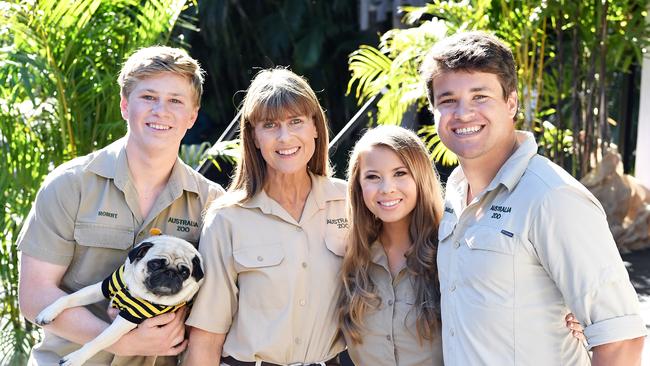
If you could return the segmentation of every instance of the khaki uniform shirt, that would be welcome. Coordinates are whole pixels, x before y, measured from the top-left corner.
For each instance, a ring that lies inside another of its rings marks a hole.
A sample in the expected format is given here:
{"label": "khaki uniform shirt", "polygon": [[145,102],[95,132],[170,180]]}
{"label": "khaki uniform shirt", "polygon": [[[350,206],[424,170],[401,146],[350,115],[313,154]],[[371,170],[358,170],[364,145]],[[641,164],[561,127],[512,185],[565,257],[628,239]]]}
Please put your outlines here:
{"label": "khaki uniform shirt", "polygon": [[346,185],[344,181],[311,175],[312,187],[305,204],[301,218],[298,222],[263,191],[244,203],[222,208],[207,215],[201,238],[200,250],[205,262],[205,281],[196,297],[187,324],[214,333],[227,333],[222,356],[231,356],[240,361],[263,361],[280,364],[320,362],[334,357],[344,349],[343,340],[339,338],[336,311],[336,301],[339,288],[339,273],[348,227],[345,208]]}
{"label": "khaki uniform shirt", "polygon": [[416,314],[414,308],[415,294],[411,276],[406,268],[402,269],[396,277],[392,277],[388,264],[388,259],[380,242],[374,242],[371,247],[371,264],[369,268],[369,276],[374,285],[381,300],[379,308],[375,310],[371,310],[366,314],[361,332],[363,342],[359,344],[354,344],[344,331],[350,357],[356,365],[391,366],[442,366],[443,362],[441,338],[440,334],[435,334],[434,340],[419,340],[416,325]]}
{"label": "khaki uniform shirt", "polygon": [[[177,159],[166,187],[159,195],[147,218],[141,216],[136,190],[131,181],[124,144],[126,139],[121,139],[103,149],[63,164],[48,175],[39,192],[18,239],[19,249],[25,254],[47,262],[68,267],[59,286],[66,292],[73,292],[91,284],[100,282],[123,264],[128,252],[133,246],[149,235],[149,230],[154,227],[161,229],[163,233],[180,237],[193,243],[198,243],[202,222],[201,215],[206,204],[222,193],[222,188],[206,179]],[[30,363],[40,365],[57,365],[60,357],[80,347],[45,330],[43,341],[33,348]],[[114,357],[110,353],[102,351],[89,360],[87,365],[104,365],[113,364],[144,365],[153,363],[154,357]],[[101,302],[87,307],[97,316],[104,320],[109,321],[106,313],[108,302]]]}
{"label": "khaki uniform shirt", "polygon": [[[639,310],[638,300],[608,227],[605,214],[600,204],[589,191],[566,172],[545,158],[536,154],[537,146],[531,133],[517,132],[519,147],[505,163],[485,190],[465,207],[468,183],[460,167],[453,172],[447,183],[445,211],[439,232],[438,264],[441,282],[444,359],[446,365],[589,365],[588,348],[612,342],[644,336],[646,332]],[[587,349],[566,330],[564,316],[571,310],[583,326],[588,343]]]}

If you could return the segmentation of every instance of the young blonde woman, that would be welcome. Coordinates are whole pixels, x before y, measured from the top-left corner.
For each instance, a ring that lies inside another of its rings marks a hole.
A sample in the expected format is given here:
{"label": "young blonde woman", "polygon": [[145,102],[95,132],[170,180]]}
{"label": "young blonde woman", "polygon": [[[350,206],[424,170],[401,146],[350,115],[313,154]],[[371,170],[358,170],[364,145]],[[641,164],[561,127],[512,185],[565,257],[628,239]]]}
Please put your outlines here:
{"label": "young blonde woman", "polygon": [[426,149],[419,138],[412,132],[396,126],[382,126],[370,130],[359,140],[352,153],[349,166],[348,207],[350,226],[350,237],[342,268],[343,285],[338,305],[340,325],[352,360],[358,365],[443,365],[440,339],[439,300],[436,261],[437,228],[442,212],[442,192],[439,180],[429,161]]}
{"label": "young blonde woman", "polygon": [[235,177],[228,193],[208,211],[200,241],[200,250],[205,261],[206,277],[187,322],[191,328],[186,365],[201,365],[258,366],[295,364],[306,365],[338,365],[337,355],[344,349],[343,341],[339,339],[335,305],[340,282],[338,277],[347,229],[345,206],[345,181],[330,178],[328,158],[328,131],[324,114],[313,91],[304,79],[285,69],[262,70],[253,80],[243,101],[240,126],[242,150]]}
{"label": "young blonde woman", "polygon": [[[342,267],[342,287],[338,301],[339,321],[351,358],[356,365],[390,366],[443,365],[439,312],[440,297],[436,263],[437,231],[443,208],[441,187],[438,177],[429,160],[427,150],[417,135],[406,129],[394,126],[381,126],[368,131],[358,142],[351,155],[348,173],[348,211],[350,226],[350,236]],[[584,340],[582,329],[570,313],[565,319],[567,328],[571,329],[576,340]]]}

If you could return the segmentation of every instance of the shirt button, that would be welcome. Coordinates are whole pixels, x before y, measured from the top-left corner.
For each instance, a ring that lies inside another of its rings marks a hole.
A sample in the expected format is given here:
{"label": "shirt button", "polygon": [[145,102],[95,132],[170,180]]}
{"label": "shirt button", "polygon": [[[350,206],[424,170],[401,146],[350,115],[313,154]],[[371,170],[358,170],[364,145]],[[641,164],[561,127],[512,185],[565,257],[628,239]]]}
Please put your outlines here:
{"label": "shirt button", "polygon": [[263,261],[263,257],[262,256],[258,256],[257,259],[259,262]]}
{"label": "shirt button", "polygon": [[388,341],[391,341],[392,337],[389,335],[387,335],[386,338]]}
{"label": "shirt button", "polygon": [[452,284],[450,288],[451,293],[452,292],[455,291],[456,287],[455,284]]}
{"label": "shirt button", "polygon": [[393,305],[393,300],[391,299],[389,300],[388,301],[388,305],[391,306]]}
{"label": "shirt button", "polygon": [[450,329],[450,334],[453,338],[454,334],[455,334],[453,329]]}
{"label": "shirt button", "polygon": [[307,268],[308,266],[309,265],[305,262],[302,262],[302,266],[303,268]]}
{"label": "shirt button", "polygon": [[303,231],[304,230],[300,227],[296,227],[296,231],[299,232]]}
{"label": "shirt button", "polygon": [[294,340],[295,344],[300,344],[301,342],[300,338],[297,338],[297,336]]}
{"label": "shirt button", "polygon": [[457,248],[461,247],[460,246],[460,242],[459,241],[455,241],[454,243],[454,247]]}
{"label": "shirt button", "polygon": [[301,306],[305,306],[306,302],[304,299],[301,299],[299,302],[299,303]]}

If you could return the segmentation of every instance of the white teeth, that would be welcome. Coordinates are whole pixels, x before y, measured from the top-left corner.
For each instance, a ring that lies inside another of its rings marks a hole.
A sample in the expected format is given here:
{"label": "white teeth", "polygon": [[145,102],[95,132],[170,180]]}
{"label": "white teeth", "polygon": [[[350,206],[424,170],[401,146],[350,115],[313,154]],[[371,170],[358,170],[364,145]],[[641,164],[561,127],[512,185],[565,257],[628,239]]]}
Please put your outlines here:
{"label": "white teeth", "polygon": [[148,123],[147,125],[151,128],[155,129],[156,130],[169,130],[171,127],[165,125],[154,123]]}
{"label": "white teeth", "polygon": [[467,135],[475,133],[481,130],[482,128],[482,126],[474,126],[472,127],[468,127],[455,129],[455,131],[454,132],[459,135]]}
{"label": "white teeth", "polygon": [[402,200],[400,199],[395,199],[397,200],[378,202],[381,206],[390,207],[394,206],[400,202]]}
{"label": "white teeth", "polygon": [[281,155],[291,155],[297,152],[299,148],[297,147],[295,147],[295,148],[283,150],[278,150],[277,152]]}

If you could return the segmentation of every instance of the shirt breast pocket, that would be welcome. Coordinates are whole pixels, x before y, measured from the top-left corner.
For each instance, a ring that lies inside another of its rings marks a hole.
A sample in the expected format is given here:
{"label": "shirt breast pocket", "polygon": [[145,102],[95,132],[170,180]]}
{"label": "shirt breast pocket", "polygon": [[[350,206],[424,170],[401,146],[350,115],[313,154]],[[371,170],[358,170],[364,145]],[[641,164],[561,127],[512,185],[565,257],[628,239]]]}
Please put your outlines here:
{"label": "shirt breast pocket", "polygon": [[282,307],[287,299],[287,295],[282,293],[283,289],[287,289],[288,274],[286,268],[281,265],[285,258],[285,254],[281,244],[270,244],[239,248],[233,252],[236,270],[238,274],[239,299],[240,303],[245,303],[253,308]]}
{"label": "shirt breast pocket", "polygon": [[121,265],[123,264],[129,249],[132,247],[134,239],[134,231],[132,228],[108,226],[100,224],[90,223],[75,223],[74,238],[78,245],[76,247],[73,261],[70,268],[73,281],[82,286],[93,284],[101,281]]}
{"label": "shirt breast pocket", "polygon": [[514,234],[497,228],[485,226],[477,226],[467,231],[462,241],[467,247],[462,251],[466,254],[459,256],[460,273],[466,288],[470,291],[476,291],[484,301],[493,302],[503,306],[511,304],[514,298],[514,273],[515,249],[518,239]]}

